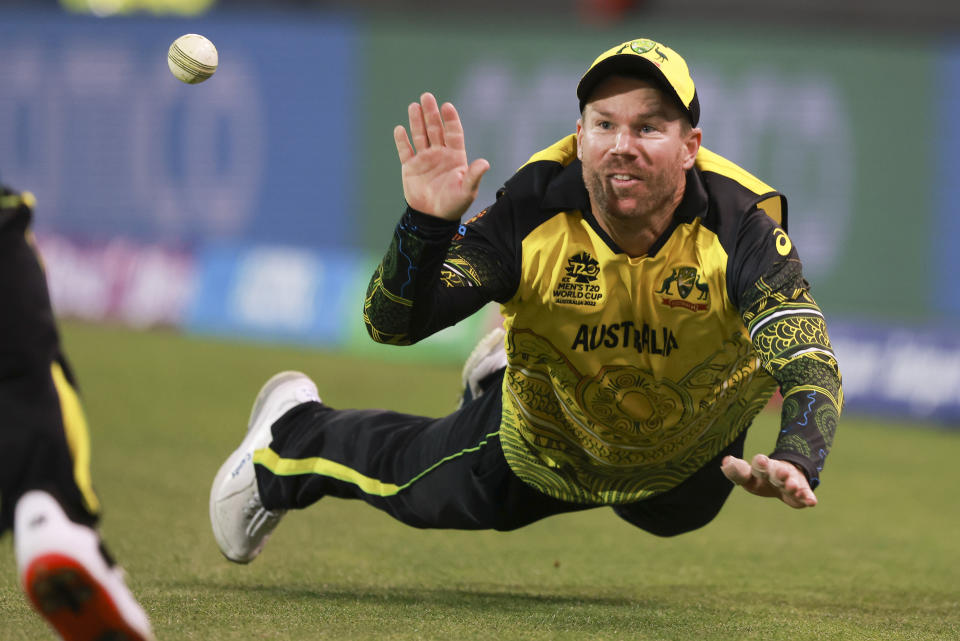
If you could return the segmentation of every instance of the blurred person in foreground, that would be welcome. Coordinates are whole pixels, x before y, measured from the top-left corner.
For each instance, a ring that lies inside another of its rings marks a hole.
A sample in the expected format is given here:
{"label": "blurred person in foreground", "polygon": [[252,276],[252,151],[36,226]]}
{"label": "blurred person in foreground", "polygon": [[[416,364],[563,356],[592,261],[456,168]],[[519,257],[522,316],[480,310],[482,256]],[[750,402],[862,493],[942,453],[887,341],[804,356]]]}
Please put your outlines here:
{"label": "blurred person in foreground", "polygon": [[[499,191],[497,201],[461,225],[489,165],[483,158],[468,164],[462,127],[456,109],[426,93],[408,109],[410,137],[401,125],[394,130],[407,208],[367,292],[363,314],[371,337],[382,343],[409,345],[476,312],[489,301],[500,302],[506,328],[482,341],[464,367],[465,397],[458,411],[437,419],[380,410],[337,410],[322,402],[312,381],[300,372],[282,372],[266,383],[254,405],[245,439],[217,473],[209,498],[213,531],[224,556],[239,563],[253,560],[286,510],[306,507],[326,496],[361,499],[414,527],[511,530],[555,514],[609,505],[621,518],[657,536],[672,536],[702,527],[715,517],[736,483],[755,495],[778,498],[792,508],[811,508],[842,405],[841,379],[821,312],[811,296],[796,250],[786,232],[786,197],[737,166],[701,146],[698,97],[685,61],[672,48],[639,38],[613,47],[595,60],[576,87],[582,113],[574,134],[535,154]],[[746,430],[779,386],[783,396],[781,427],[772,454],[742,459]]]}
{"label": "blurred person in foreground", "polygon": [[145,641],[154,639],[146,614],[127,588],[122,570],[110,557],[95,528],[100,510],[99,500],[93,491],[89,466],[90,449],[86,422],[70,369],[61,348],[43,269],[35,252],[30,226],[36,199],[29,192],[19,193],[0,186],[0,405],[0,535],[12,526],[19,580],[33,606],[64,640],[114,639],[128,641]]}

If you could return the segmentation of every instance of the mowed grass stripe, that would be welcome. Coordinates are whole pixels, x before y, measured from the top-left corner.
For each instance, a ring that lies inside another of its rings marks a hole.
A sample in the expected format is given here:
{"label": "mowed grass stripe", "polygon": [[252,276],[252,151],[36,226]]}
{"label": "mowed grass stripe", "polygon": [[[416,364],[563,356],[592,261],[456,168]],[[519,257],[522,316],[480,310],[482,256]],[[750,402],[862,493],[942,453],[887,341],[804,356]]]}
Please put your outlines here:
{"label": "mowed grass stripe", "polygon": [[[604,509],[552,518],[512,533],[424,531],[406,527],[362,503],[326,499],[305,511],[288,514],[261,557],[246,567],[222,559],[208,530],[207,495],[216,469],[241,439],[258,387],[277,370],[300,369],[316,379],[322,397],[334,407],[382,407],[437,416],[452,409],[459,384],[459,364],[429,366],[360,359],[312,350],[200,339],[167,332],[142,333],[69,323],[65,328],[66,347],[78,374],[90,421],[94,482],[105,508],[104,533],[164,640],[447,639],[855,640],[936,640],[960,638],[960,518],[956,498],[960,433],[899,423],[843,417],[814,510],[795,510],[736,491],[718,518],[703,530],[671,539],[659,539],[629,526]],[[52,639],[40,619],[32,615],[17,586],[10,544],[0,556],[0,641]],[[749,434],[747,452],[769,451],[777,435],[777,415],[764,413]]]}

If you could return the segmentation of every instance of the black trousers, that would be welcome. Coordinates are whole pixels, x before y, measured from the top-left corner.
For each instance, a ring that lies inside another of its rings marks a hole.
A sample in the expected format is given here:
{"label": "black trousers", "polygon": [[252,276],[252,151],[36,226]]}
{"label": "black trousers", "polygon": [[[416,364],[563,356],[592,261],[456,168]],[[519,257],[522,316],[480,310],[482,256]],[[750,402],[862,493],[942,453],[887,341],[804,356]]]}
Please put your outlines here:
{"label": "black trousers", "polygon": [[[269,509],[304,508],[326,496],[363,500],[409,525],[422,528],[513,530],[550,515],[600,507],[554,499],[527,485],[512,472],[503,455],[498,435],[501,413],[501,372],[489,378],[487,392],[446,417],[430,418],[380,410],[336,410],[315,401],[293,408],[273,425],[272,454],[255,456],[258,485],[264,505]],[[745,431],[723,452],[676,488],[647,500],[612,507],[621,518],[657,536],[671,536],[699,528],[716,516],[734,486],[720,471],[720,460],[728,454],[742,456]]]}
{"label": "black trousers", "polygon": [[[61,404],[61,394],[75,395],[73,376],[62,353],[42,267],[26,236],[32,213],[26,205],[0,207],[0,535],[12,525],[15,504],[22,494],[33,489],[43,489],[56,497],[73,520],[87,524],[96,523],[98,505],[91,489],[81,490],[77,479],[89,478],[89,469],[77,469],[67,435],[69,429],[75,447],[85,447],[88,439],[85,423],[73,405],[65,411]],[[11,194],[0,188],[0,198]]]}

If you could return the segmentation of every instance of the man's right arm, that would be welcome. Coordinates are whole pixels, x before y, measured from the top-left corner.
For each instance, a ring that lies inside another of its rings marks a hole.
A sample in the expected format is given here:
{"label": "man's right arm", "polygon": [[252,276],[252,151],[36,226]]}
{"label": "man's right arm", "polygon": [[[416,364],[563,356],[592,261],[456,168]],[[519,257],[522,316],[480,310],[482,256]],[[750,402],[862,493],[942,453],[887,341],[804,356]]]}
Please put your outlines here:
{"label": "man's right arm", "polygon": [[[394,130],[394,140],[400,162],[404,195],[408,208],[396,229],[389,249],[369,285],[364,307],[364,319],[369,333],[378,343],[411,344],[470,315],[491,300],[501,300],[511,281],[502,268],[503,262],[481,234],[469,247],[454,241],[463,240],[459,221],[476,198],[480,181],[490,164],[482,158],[468,164],[462,125],[455,107],[449,103],[439,105],[431,92],[421,94],[419,103],[411,103],[408,108],[410,134],[399,124]],[[505,209],[498,201],[497,210]]]}
{"label": "man's right arm", "polygon": [[[481,228],[507,221],[510,213],[507,199],[501,200],[462,227],[457,222],[446,221],[408,208],[395,230],[389,249],[371,279],[364,304],[364,321],[371,337],[378,342],[401,345],[412,344],[473,314],[489,301],[506,301],[516,290],[518,279],[509,247],[502,243],[492,242]],[[459,231],[469,230],[465,239]]]}

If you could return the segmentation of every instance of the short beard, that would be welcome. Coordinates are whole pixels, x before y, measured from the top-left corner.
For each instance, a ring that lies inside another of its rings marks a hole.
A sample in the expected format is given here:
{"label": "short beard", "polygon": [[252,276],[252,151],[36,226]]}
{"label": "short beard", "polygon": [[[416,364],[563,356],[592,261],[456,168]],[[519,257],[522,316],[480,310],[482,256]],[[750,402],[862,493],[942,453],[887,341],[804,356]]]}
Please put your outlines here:
{"label": "short beard", "polygon": [[641,221],[649,218],[670,204],[673,200],[677,192],[676,183],[668,178],[666,174],[645,177],[648,195],[638,201],[631,210],[625,211],[611,207],[611,195],[605,189],[603,180],[598,172],[583,167],[583,179],[589,195],[594,215],[599,215],[606,219],[616,219],[624,221]]}

